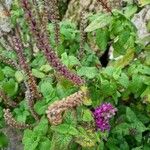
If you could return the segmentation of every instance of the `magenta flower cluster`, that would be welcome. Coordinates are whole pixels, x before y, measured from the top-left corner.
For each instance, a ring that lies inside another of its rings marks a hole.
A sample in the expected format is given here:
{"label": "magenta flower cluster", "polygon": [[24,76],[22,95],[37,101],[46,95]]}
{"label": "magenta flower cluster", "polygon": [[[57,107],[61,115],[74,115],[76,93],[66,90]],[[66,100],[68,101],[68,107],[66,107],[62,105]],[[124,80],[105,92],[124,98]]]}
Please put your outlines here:
{"label": "magenta flower cluster", "polygon": [[117,110],[112,104],[108,103],[104,103],[102,104],[93,111],[93,113],[97,129],[99,129],[103,132],[105,131],[109,131],[110,129],[110,122],[109,124],[110,119],[114,116],[117,111]]}

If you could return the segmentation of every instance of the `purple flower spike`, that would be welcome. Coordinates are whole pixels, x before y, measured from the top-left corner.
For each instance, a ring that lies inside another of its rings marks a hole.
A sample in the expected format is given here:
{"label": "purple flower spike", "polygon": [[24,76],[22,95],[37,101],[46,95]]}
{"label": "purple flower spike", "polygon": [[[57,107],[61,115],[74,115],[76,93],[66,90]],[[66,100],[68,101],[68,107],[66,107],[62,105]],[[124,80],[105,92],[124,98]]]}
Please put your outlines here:
{"label": "purple flower spike", "polygon": [[100,129],[103,133],[106,129],[108,131],[110,130],[110,126],[109,121],[115,114],[117,111],[117,110],[112,104],[108,103],[104,103],[102,104],[93,111],[93,113],[97,129]]}

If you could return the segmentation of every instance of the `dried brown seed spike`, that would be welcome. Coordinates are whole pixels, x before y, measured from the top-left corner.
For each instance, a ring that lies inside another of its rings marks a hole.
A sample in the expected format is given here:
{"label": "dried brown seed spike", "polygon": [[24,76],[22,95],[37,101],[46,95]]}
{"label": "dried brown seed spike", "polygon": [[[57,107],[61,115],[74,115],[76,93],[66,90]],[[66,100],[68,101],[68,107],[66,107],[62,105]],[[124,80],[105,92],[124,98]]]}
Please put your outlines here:
{"label": "dried brown seed spike", "polygon": [[16,52],[19,60],[19,64],[21,68],[25,73],[27,76],[27,81],[29,85],[30,89],[32,92],[33,94],[34,92],[34,98],[35,98],[39,99],[40,97],[40,95],[37,89],[36,81],[35,80],[30,69],[28,64],[27,63],[27,62],[23,53],[23,46],[21,41],[18,35],[17,34],[16,32],[16,37],[15,35],[12,39],[14,46]]}
{"label": "dried brown seed spike", "polygon": [[26,99],[29,107],[29,109],[32,115],[35,119],[35,120],[39,121],[39,115],[35,112],[34,107],[34,102],[33,98],[34,100],[34,95],[30,90],[28,85],[26,82],[26,86],[27,90],[25,94]]}
{"label": "dried brown seed spike", "polygon": [[62,113],[68,109],[75,107],[76,107],[82,104],[84,100],[87,96],[87,90],[81,90],[67,97],[62,99],[63,100],[57,101],[56,101],[48,107],[48,111],[47,109],[46,113],[49,120],[50,124],[55,125],[57,125],[61,123],[63,119],[62,117]]}
{"label": "dried brown seed spike", "polygon": [[108,6],[108,4],[107,0],[98,0],[101,4],[104,9],[106,9],[106,11],[112,13],[111,7]]}
{"label": "dried brown seed spike", "polygon": [[5,57],[0,54],[0,62],[1,62],[15,69],[17,69],[17,63],[14,61],[10,59]]}
{"label": "dried brown seed spike", "polygon": [[14,109],[17,105],[17,103],[12,100],[1,90],[0,91],[0,96],[3,100],[6,105],[10,107],[14,107]]}
{"label": "dried brown seed spike", "polygon": [[84,46],[86,38],[86,32],[84,32],[84,30],[86,27],[87,26],[86,13],[87,12],[83,11],[80,13],[80,47],[78,55],[79,60],[80,59],[82,59],[84,52]]}
{"label": "dried brown seed spike", "polygon": [[50,0],[46,0],[44,1],[45,5],[45,8],[47,11],[49,15],[48,16],[49,20],[54,24],[55,36],[55,42],[57,46],[60,42],[60,29],[59,22],[60,18],[59,13],[58,2],[57,0],[53,0],[49,1]]}
{"label": "dried brown seed spike", "polygon": [[74,73],[69,70],[66,66],[62,64],[60,60],[50,45],[48,36],[46,32],[42,32],[40,29],[38,24],[35,18],[32,13],[32,10],[30,4],[27,0],[22,0],[22,6],[24,10],[28,23],[29,21],[29,26],[31,31],[35,38],[38,48],[42,50],[49,63],[58,73],[71,81],[75,84],[80,86],[85,84],[85,79],[84,81],[81,77]]}
{"label": "dried brown seed spike", "polygon": [[21,129],[31,128],[31,126],[27,124],[22,123],[18,123],[13,117],[9,109],[5,109],[3,110],[4,112],[4,118],[6,123],[10,126],[14,128]]}

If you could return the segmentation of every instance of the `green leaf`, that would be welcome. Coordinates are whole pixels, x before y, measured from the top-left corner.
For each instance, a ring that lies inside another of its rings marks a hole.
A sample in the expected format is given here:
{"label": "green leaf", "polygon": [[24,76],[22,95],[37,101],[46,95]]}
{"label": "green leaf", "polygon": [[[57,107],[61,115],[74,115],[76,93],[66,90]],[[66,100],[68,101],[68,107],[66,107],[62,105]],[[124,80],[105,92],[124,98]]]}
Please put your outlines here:
{"label": "green leaf", "polygon": [[132,77],[132,82],[130,82],[129,88],[130,90],[135,96],[136,97],[140,96],[145,89],[145,86],[142,79],[142,76],[138,75],[139,74],[134,74]]}
{"label": "green leaf", "polygon": [[150,0],[139,0],[139,2],[141,5],[142,8],[144,6],[150,4]]}
{"label": "green leaf", "polygon": [[98,29],[102,28],[111,23],[112,19],[112,17],[108,14],[102,14],[99,16],[93,21],[89,24],[85,30],[85,32],[91,32],[97,29]]}
{"label": "green leaf", "polygon": [[27,111],[22,111],[24,112],[17,113],[16,119],[18,120],[16,121],[23,123],[21,122],[25,123],[27,119],[28,116],[30,116],[30,113]]}
{"label": "green leaf", "polygon": [[43,116],[39,123],[36,127],[34,127],[33,131],[28,129],[27,128],[24,132],[23,140],[24,148],[26,150],[30,149],[33,150],[37,150],[38,145],[40,144],[43,138],[43,136],[46,136],[48,129],[48,120],[45,118]]}
{"label": "green leaf", "polygon": [[0,71],[0,80],[1,82],[4,78],[4,74],[1,68]]}
{"label": "green leaf", "polygon": [[53,97],[50,97],[54,94],[52,93],[56,93],[55,92],[54,88],[53,88],[51,83],[46,81],[43,81],[40,86],[40,90],[43,95],[45,98],[49,98],[50,101]]}
{"label": "green leaf", "polygon": [[24,149],[25,150],[30,150],[28,149],[33,150],[37,150],[37,147],[40,141],[40,137],[39,137],[35,134],[33,134],[35,133],[31,131],[33,130],[26,129],[24,132],[23,140],[21,141],[23,141]]}
{"label": "green leaf", "polygon": [[24,76],[22,72],[20,71],[16,71],[15,73],[15,77],[18,82],[19,83],[23,81],[24,80]]}
{"label": "green leaf", "polygon": [[126,110],[126,116],[129,122],[137,122],[138,120],[136,114],[132,111],[130,107],[127,107]]}
{"label": "green leaf", "polygon": [[121,68],[116,68],[115,70],[114,68],[113,77],[115,80],[119,80],[117,79],[119,78],[122,71]]}
{"label": "green leaf", "polygon": [[67,96],[67,92],[65,87],[59,83],[58,83],[56,88],[57,92],[57,94],[61,100],[63,98],[66,96]]}
{"label": "green leaf", "polygon": [[8,146],[8,141],[9,143],[8,139],[4,133],[0,132],[0,148],[3,148]]}
{"label": "green leaf", "polygon": [[136,122],[131,124],[130,127],[133,128],[137,129],[137,132],[141,133],[147,130],[149,128],[146,128],[144,124],[139,120],[137,121]]}
{"label": "green leaf", "polygon": [[134,50],[132,49],[127,50],[127,53],[121,58],[115,61],[113,64],[114,67],[123,68],[126,66],[133,60],[134,56]]}
{"label": "green leaf", "polygon": [[78,75],[82,76],[86,76],[88,79],[91,79],[95,77],[98,73],[98,71],[96,67],[82,67],[77,71]]}
{"label": "green leaf", "polygon": [[63,63],[64,64],[68,67],[71,68],[76,65],[80,65],[80,61],[74,56],[68,56],[66,52],[61,55],[61,59]]}
{"label": "green leaf", "polygon": [[118,86],[114,83],[109,82],[111,81],[106,80],[102,80],[101,83],[100,90],[102,95],[106,97],[111,96],[115,93],[116,93],[117,87]]}
{"label": "green leaf", "polygon": [[124,15],[128,18],[132,17],[136,12],[138,8],[136,5],[130,5],[127,7],[126,8],[124,12]]}
{"label": "green leaf", "polygon": [[105,29],[100,29],[96,31],[96,43],[99,47],[101,51],[105,51],[106,50],[109,39],[109,33],[107,28],[103,28]]}
{"label": "green leaf", "polygon": [[40,69],[38,68],[41,67],[41,66],[46,64],[47,63],[45,58],[42,53],[37,53],[35,59],[32,61],[31,66],[34,68]]}
{"label": "green leaf", "polygon": [[45,136],[48,130],[48,122],[47,118],[43,117],[42,118],[37,126],[35,127],[33,131],[35,131],[33,132],[40,136]]}
{"label": "green leaf", "polygon": [[67,124],[61,124],[57,126],[52,126],[51,129],[52,130],[61,134],[67,134],[74,135],[78,135],[79,134],[78,130],[71,125]]}
{"label": "green leaf", "polygon": [[127,88],[129,85],[129,80],[128,76],[124,73],[122,73],[118,80],[118,81],[123,87]]}
{"label": "green leaf", "polygon": [[110,150],[120,150],[120,148],[118,147],[116,142],[114,138],[110,137],[107,142],[106,145],[106,147]]}
{"label": "green leaf", "polygon": [[3,118],[3,113],[4,115],[3,109],[0,105],[0,119]]}
{"label": "green leaf", "polygon": [[98,150],[104,150],[104,143],[105,142],[101,141],[98,146]]}
{"label": "green leaf", "polygon": [[76,127],[77,123],[77,119],[76,110],[73,109],[65,111],[64,116],[63,114],[64,120],[64,122],[67,124],[69,124],[73,126],[74,127]]}
{"label": "green leaf", "polygon": [[60,31],[63,36],[64,36],[65,40],[74,40],[76,36],[77,31],[75,25],[72,23],[68,21],[63,21],[61,24],[61,30]]}
{"label": "green leaf", "polygon": [[3,82],[2,86],[5,93],[6,92],[9,96],[13,96],[17,93],[18,89],[18,85],[17,81],[16,83],[14,79],[10,79],[10,80]]}
{"label": "green leaf", "polygon": [[66,52],[62,54],[61,57],[61,61],[62,61],[64,65],[68,66],[69,64],[68,56]]}
{"label": "green leaf", "polygon": [[112,133],[115,133],[121,135],[125,135],[123,136],[128,135],[129,135],[129,132],[130,124],[126,123],[122,123],[118,125],[113,129],[112,128]]}
{"label": "green leaf", "polygon": [[39,70],[43,72],[47,73],[52,70],[52,67],[48,64],[44,65],[42,65]]}
{"label": "green leaf", "polygon": [[150,86],[148,86],[145,91],[141,94],[141,98],[143,98],[143,102],[146,103],[150,104]]}
{"label": "green leaf", "polygon": [[131,150],[143,150],[143,146],[139,146],[139,147],[132,148]]}
{"label": "green leaf", "polygon": [[72,139],[72,136],[66,134],[64,135],[65,134],[60,134],[54,133],[52,138],[51,149],[52,150],[67,150],[70,143]]}
{"label": "green leaf", "polygon": [[69,67],[72,67],[76,65],[80,65],[80,61],[74,56],[69,56]]}
{"label": "green leaf", "polygon": [[45,99],[43,99],[41,100],[36,102],[34,106],[35,111],[40,115],[46,114],[45,113],[48,106],[48,104],[47,104]]}
{"label": "green leaf", "polygon": [[83,110],[83,119],[82,117],[83,121],[88,122],[93,121],[93,119],[91,111],[87,109]]}
{"label": "green leaf", "polygon": [[32,72],[33,76],[37,77],[38,78],[44,78],[45,76],[45,74],[40,71],[36,69],[32,69]]}
{"label": "green leaf", "polygon": [[50,150],[51,145],[51,141],[47,138],[45,137],[41,140],[43,141],[40,141],[38,148],[40,150]]}
{"label": "green leaf", "polygon": [[131,33],[126,31],[122,31],[116,38],[114,44],[113,42],[114,53],[115,51],[114,55],[116,52],[119,56],[120,54],[123,55],[127,52],[125,51],[131,47],[129,44],[127,44],[129,41],[131,37],[130,36]]}
{"label": "green leaf", "polygon": [[14,77],[15,73],[15,71],[10,67],[6,66],[3,70],[3,74],[4,73],[6,77]]}
{"label": "green leaf", "polygon": [[142,65],[141,65],[139,66],[138,67],[138,71],[142,74],[150,75],[150,67]]}
{"label": "green leaf", "polygon": [[90,131],[86,131],[84,128],[80,127],[78,128],[80,132],[81,133],[77,135],[75,141],[83,147],[90,148],[90,147],[94,147],[95,146],[97,141],[96,136],[96,134],[89,130]]}

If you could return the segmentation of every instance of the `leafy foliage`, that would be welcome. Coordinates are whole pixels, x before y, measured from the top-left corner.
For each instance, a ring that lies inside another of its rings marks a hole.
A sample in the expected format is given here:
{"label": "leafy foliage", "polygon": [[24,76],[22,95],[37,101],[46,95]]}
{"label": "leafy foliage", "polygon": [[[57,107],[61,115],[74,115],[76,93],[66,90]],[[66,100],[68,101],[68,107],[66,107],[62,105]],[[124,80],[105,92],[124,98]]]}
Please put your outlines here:
{"label": "leafy foliage", "polygon": [[[18,103],[17,108],[10,108],[17,122],[29,123],[35,126],[31,129],[24,129],[22,142],[24,146],[24,150],[43,150],[47,149],[54,150],[74,150],[78,149],[87,150],[93,150],[97,149],[102,150],[137,150],[142,149],[146,150],[150,149],[150,118],[150,55],[149,46],[142,45],[137,35],[137,30],[131,20],[132,16],[137,12],[138,7],[134,5],[127,5],[124,11],[114,10],[110,13],[104,13],[90,14],[88,18],[89,23],[85,30],[88,38],[84,45],[84,53],[83,58],[78,58],[78,52],[80,45],[80,32],[74,23],[67,21],[60,21],[60,33],[61,41],[60,45],[56,45],[55,40],[55,35],[54,24],[49,22],[48,27],[50,34],[49,40],[52,48],[54,48],[63,64],[73,72],[78,72],[76,73],[87,81],[85,85],[89,91],[89,97],[84,101],[83,105],[76,108],[72,108],[64,112],[62,124],[56,126],[50,125],[45,115],[48,106],[61,99],[66,97],[79,90],[81,87],[74,86],[71,82],[60,76],[48,63],[40,49],[37,48],[33,39],[31,48],[30,42],[31,42],[29,29],[23,15],[23,11],[15,0],[11,12],[12,16],[11,18],[14,28],[16,29],[18,22],[21,28],[21,37],[24,45],[26,45],[24,52],[33,75],[37,82],[37,86],[43,98],[35,100],[33,108],[40,118],[40,122],[36,122],[31,114],[25,95],[26,89],[24,82],[26,81],[26,75],[21,69],[11,67],[4,63],[0,63],[0,89],[13,101]],[[111,121],[111,128],[109,132],[102,132],[95,128],[95,124],[92,112],[93,108],[98,106],[104,102],[108,102],[113,103],[118,110],[117,114]],[[102,67],[99,61],[99,56],[105,53],[111,45],[113,49],[112,53],[114,57],[110,59],[107,67]],[[2,55],[17,62],[16,54],[0,46],[0,51]],[[0,129],[5,127],[3,115],[3,108],[7,107],[1,95],[0,100]],[[0,132],[0,148],[7,147],[8,140],[4,133]],[[144,0],[140,2],[142,7],[150,2]],[[92,44],[97,47],[96,51],[91,48]]]}

